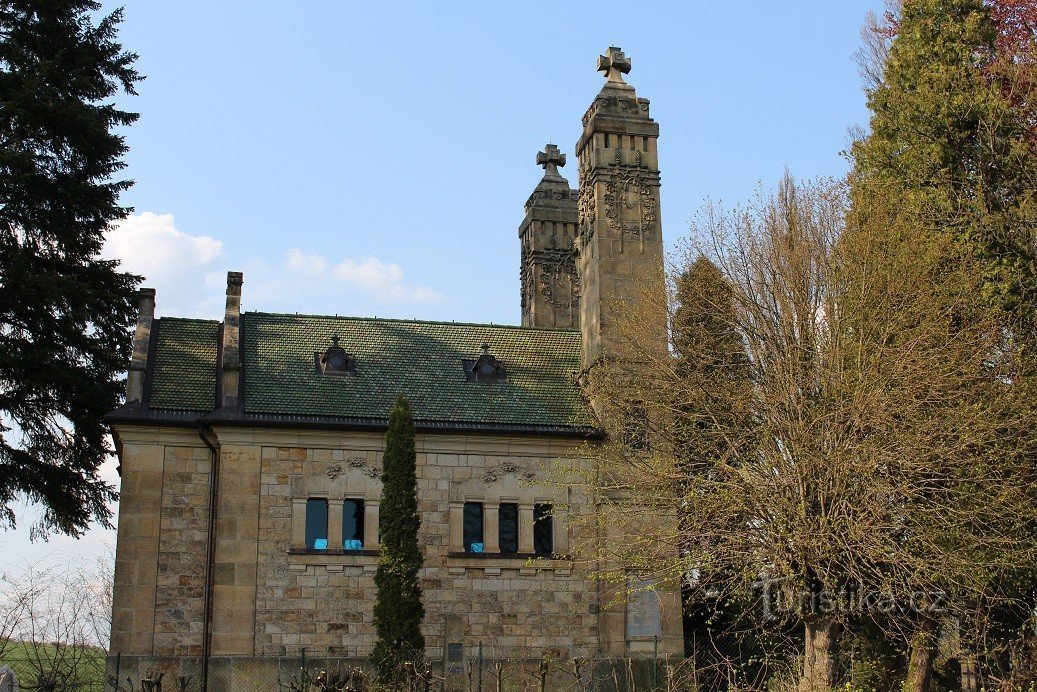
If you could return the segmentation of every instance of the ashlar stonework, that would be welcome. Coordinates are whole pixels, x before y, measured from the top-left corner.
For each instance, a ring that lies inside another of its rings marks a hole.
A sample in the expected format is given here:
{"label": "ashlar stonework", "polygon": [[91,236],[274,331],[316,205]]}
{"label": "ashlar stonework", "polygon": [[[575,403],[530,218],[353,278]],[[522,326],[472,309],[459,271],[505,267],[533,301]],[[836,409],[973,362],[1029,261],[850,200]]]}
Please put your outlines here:
{"label": "ashlar stonework", "polygon": [[[642,511],[638,526],[610,525],[578,481],[595,470],[589,451],[604,438],[595,414],[594,369],[616,340],[616,304],[631,297],[631,285],[649,285],[664,302],[662,227],[659,215],[658,125],[649,117],[649,105],[624,79],[631,61],[616,47],[598,60],[607,81],[587,111],[575,155],[579,186],[573,190],[560,171],[567,157],[552,143],[536,155],[544,175],[526,202],[519,230],[522,326],[243,312],[244,275],[230,271],[222,321],[155,317],[156,292],[142,289],[125,405],[108,416],[122,467],[111,650],[126,676],[160,670],[191,675],[209,691],[259,689],[257,679],[272,683],[305,652],[310,659],[363,662],[373,649],[381,458],[389,407],[399,392],[410,397],[415,416],[426,657],[439,671],[457,675],[482,643],[485,658],[518,661],[597,659],[654,651],[674,657],[683,652],[679,590],[631,570],[619,588],[594,579],[602,568],[617,569],[600,532],[620,541],[626,533],[668,528],[673,518]],[[666,349],[665,325],[660,324],[655,347]]]}

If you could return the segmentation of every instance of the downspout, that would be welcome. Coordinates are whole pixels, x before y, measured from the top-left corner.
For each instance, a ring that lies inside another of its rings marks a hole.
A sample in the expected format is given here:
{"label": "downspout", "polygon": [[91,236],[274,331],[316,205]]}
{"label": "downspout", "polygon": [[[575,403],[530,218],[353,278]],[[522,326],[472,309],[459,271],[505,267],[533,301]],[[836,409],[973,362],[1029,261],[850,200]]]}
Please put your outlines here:
{"label": "downspout", "polygon": [[214,570],[216,510],[218,490],[219,448],[214,442],[215,438],[211,427],[199,423],[199,435],[204,444],[210,449],[210,465],[209,504],[206,546],[206,557],[203,598],[202,664],[200,688],[201,692],[207,692],[207,688],[211,647],[211,635],[210,630],[212,607],[213,574]]}

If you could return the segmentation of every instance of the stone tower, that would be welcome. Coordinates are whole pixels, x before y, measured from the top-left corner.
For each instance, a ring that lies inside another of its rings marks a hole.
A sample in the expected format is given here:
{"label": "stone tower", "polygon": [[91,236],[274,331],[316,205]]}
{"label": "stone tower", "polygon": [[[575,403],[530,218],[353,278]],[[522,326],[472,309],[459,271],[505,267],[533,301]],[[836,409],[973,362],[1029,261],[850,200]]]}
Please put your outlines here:
{"label": "stone tower", "polygon": [[558,167],[565,165],[566,158],[554,144],[548,144],[543,151],[537,154],[537,163],[545,168],[543,177],[525,204],[525,216],[519,230],[521,256],[522,326],[535,327],[578,328],[579,324],[579,284],[577,276],[574,249],[578,221],[576,192],[571,190],[567,180],[559,174]]}
{"label": "stone tower", "polygon": [[[618,47],[610,47],[605,55],[599,57],[597,69],[605,73],[606,83],[583,117],[583,132],[576,146],[579,169],[578,215],[579,219],[578,262],[581,295],[580,316],[583,367],[588,372],[601,357],[608,354],[620,336],[617,324],[624,302],[649,300],[653,310],[665,306],[664,252],[659,211],[660,176],[657,153],[658,125],[649,115],[649,100],[637,97],[634,87],[624,82],[623,75],[630,71],[631,62]],[[666,349],[665,312],[659,309],[658,334],[641,335],[653,348]]]}

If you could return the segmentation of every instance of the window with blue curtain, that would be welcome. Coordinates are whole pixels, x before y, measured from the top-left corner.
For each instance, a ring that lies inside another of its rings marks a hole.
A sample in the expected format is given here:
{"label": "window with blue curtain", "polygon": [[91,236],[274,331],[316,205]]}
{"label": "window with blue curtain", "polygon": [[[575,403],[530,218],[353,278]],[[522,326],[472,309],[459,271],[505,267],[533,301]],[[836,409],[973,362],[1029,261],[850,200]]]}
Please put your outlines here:
{"label": "window with blue curtain", "polygon": [[463,538],[465,551],[472,553],[482,553],[484,549],[483,518],[483,504],[476,502],[465,502],[463,513]]}
{"label": "window with blue curtain", "polygon": [[309,498],[306,505],[306,545],[307,549],[323,550],[328,548],[328,499],[316,498]]}
{"label": "window with blue curtain", "polygon": [[548,504],[535,504],[533,514],[534,552],[538,555],[551,555],[553,551],[553,528],[552,505]]}
{"label": "window with blue curtain", "polygon": [[514,503],[502,503],[499,507],[499,544],[501,553],[518,553],[518,505]]}
{"label": "window with blue curtain", "polygon": [[346,499],[343,505],[342,526],[343,548],[348,551],[363,549],[364,531],[364,500],[352,499]]}

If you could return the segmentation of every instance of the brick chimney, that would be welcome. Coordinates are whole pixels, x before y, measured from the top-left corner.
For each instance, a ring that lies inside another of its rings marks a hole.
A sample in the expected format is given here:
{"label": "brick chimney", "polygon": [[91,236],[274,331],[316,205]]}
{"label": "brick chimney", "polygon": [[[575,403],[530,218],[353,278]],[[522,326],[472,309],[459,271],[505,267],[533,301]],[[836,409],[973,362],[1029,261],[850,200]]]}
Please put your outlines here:
{"label": "brick chimney", "polygon": [[241,364],[240,341],[240,309],[243,273],[231,271],[227,276],[226,305],[222,336],[222,357],[221,406],[227,408],[238,408],[240,401]]}
{"label": "brick chimney", "polygon": [[132,345],[132,351],[128,373],[126,389],[126,402],[140,402],[143,396],[143,386],[149,348],[150,337],[154,316],[156,291],[152,288],[140,288],[138,296],[138,315]]}

